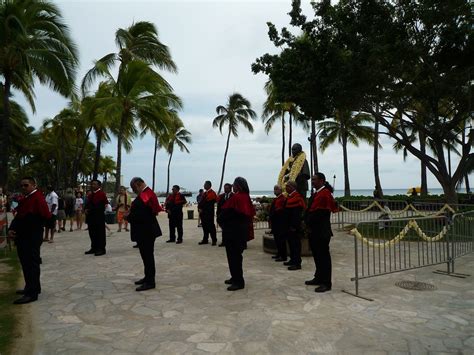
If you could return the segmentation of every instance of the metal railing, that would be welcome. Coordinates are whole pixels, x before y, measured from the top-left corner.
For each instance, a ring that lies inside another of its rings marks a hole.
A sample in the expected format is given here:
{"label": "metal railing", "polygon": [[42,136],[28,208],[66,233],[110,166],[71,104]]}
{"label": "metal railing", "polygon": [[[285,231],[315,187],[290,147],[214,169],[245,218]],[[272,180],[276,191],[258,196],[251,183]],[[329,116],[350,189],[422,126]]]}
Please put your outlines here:
{"label": "metal railing", "polygon": [[446,263],[447,267],[446,272],[440,270],[435,272],[453,276],[464,277],[469,275],[454,273],[454,265],[455,259],[474,250],[474,211],[455,214],[452,218],[446,215],[440,215],[428,217],[408,218],[358,222],[351,232],[354,237],[354,277],[350,280],[355,282],[355,293],[343,291],[362,298],[359,294],[359,280],[414,269]]}
{"label": "metal railing", "polygon": [[411,203],[404,201],[380,200],[347,200],[339,203],[340,212],[332,214],[331,219],[331,223],[336,224],[340,228],[350,227],[362,221],[372,221],[381,218],[393,219],[396,218],[407,218],[424,217],[438,215],[452,216],[453,214],[467,211],[474,210],[474,205],[466,204],[449,204],[426,201],[418,201]]}

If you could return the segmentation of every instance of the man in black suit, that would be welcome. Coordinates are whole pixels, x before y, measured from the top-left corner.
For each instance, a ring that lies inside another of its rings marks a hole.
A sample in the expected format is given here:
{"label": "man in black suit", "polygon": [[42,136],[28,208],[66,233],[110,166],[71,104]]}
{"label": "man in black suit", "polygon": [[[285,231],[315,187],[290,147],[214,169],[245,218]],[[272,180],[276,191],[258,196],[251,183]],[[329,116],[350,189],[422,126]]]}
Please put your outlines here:
{"label": "man in black suit", "polygon": [[132,203],[129,211],[124,214],[131,226],[131,234],[133,238],[137,243],[144,266],[144,271],[145,277],[135,282],[138,286],[135,291],[143,291],[155,288],[155,276],[154,245],[156,237],[162,236],[161,230],[156,217],[160,211],[163,211],[154,192],[148,187],[142,178],[138,177],[134,177],[130,183],[131,188],[138,195]]}
{"label": "man in black suit", "polygon": [[[223,193],[218,196],[217,205],[216,216],[218,219],[221,212],[222,206],[232,195],[233,197],[232,188],[232,184],[228,183],[227,182],[224,186],[224,193]],[[222,242],[217,246],[221,247],[225,247],[224,233],[222,236]]]}

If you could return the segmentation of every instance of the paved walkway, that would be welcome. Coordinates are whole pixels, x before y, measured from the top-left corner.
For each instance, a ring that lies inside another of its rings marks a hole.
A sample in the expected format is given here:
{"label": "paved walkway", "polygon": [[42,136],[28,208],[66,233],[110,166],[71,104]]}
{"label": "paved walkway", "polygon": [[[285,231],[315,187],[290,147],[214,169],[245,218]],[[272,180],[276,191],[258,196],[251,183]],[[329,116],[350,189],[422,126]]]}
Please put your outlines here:
{"label": "paved walkway", "polygon": [[[252,241],[244,255],[245,291],[228,292],[223,282],[229,276],[224,249],[208,245],[198,246],[202,231],[196,227],[196,221],[185,221],[185,241],[182,245],[165,244],[166,236],[158,239],[156,244],[157,290],[135,293],[133,282],[142,277],[142,265],[138,250],[132,248],[128,233],[115,233],[107,239],[107,255],[100,257],[85,255],[89,242],[86,232],[64,232],[57,235],[55,244],[43,244],[42,291],[39,301],[26,306],[32,315],[36,338],[35,353],[100,354],[151,353],[173,354],[186,353],[235,353],[239,354],[298,353],[423,353],[434,352],[474,354],[474,277],[459,279],[432,273],[433,267],[361,281],[361,293],[376,299],[372,303],[340,292],[342,288],[354,289],[350,279],[352,272],[352,239],[343,233],[338,233],[332,243],[334,286],[332,292],[316,294],[313,287],[305,287],[304,281],[313,277],[313,258],[304,258],[302,271],[289,271],[262,251],[262,231],[258,231],[256,240]],[[434,284],[438,290],[421,292],[404,290],[393,285],[400,280],[418,280]],[[474,254],[457,261],[457,272],[473,273],[474,268]],[[160,216],[160,223],[167,236],[166,216]]]}

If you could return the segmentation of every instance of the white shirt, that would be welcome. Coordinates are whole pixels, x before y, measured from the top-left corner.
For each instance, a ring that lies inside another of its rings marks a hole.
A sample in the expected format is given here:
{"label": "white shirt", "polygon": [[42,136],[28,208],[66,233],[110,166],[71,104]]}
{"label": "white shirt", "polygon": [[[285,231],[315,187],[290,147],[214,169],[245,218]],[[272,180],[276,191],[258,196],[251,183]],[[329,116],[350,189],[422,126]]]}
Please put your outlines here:
{"label": "white shirt", "polygon": [[57,215],[58,209],[58,195],[53,191],[47,194],[45,199],[49,209],[51,211],[53,205],[56,205],[55,211],[51,212],[53,215]]}
{"label": "white shirt", "polygon": [[82,210],[83,200],[84,199],[80,198],[81,197],[75,199],[75,208],[73,208],[77,211],[80,210],[78,211]]}

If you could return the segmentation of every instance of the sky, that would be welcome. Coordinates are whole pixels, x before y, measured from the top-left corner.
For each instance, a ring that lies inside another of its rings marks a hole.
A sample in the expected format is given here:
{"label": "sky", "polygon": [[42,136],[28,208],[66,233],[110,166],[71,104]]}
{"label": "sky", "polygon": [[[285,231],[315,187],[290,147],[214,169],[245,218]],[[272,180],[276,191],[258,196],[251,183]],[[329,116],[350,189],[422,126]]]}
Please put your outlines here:
{"label": "sky", "polygon": [[[190,153],[175,152],[171,165],[171,182],[193,191],[201,188],[204,180],[211,180],[216,190],[219,184],[226,139],[217,129],[212,128],[212,121],[217,115],[215,110],[218,105],[225,105],[230,94],[237,92],[249,99],[259,118],[254,123],[254,135],[241,128],[238,138],[231,137],[224,182],[232,182],[237,175],[247,178],[251,190],[273,190],[281,165],[281,126],[277,125],[269,134],[265,134],[261,120],[262,106],[266,97],[263,87],[268,77],[262,74],[254,75],[250,68],[255,59],[268,52],[273,53],[279,52],[268,39],[266,23],[270,21],[278,27],[289,26],[291,0],[272,1],[228,0],[210,1],[103,1],[56,1],[79,49],[80,63],[77,79],[78,85],[95,60],[109,53],[117,51],[114,40],[117,28],[125,28],[138,21],[151,21],[158,27],[160,41],[167,45],[178,68],[178,74],[162,73],[183,101],[184,107],[180,114],[185,126],[192,134],[192,142],[189,146]],[[420,165],[416,158],[410,157],[404,162],[403,157],[392,150],[393,141],[382,135],[380,157],[380,173],[383,188],[406,188],[419,185]],[[123,182],[127,185],[132,177],[141,176],[151,185],[154,139],[149,135],[134,140],[132,152],[122,154]],[[374,185],[372,156],[373,148],[361,143],[359,147],[349,146],[349,172],[352,189],[372,189]],[[37,113],[29,112],[31,125],[38,128],[44,119],[54,117],[69,101],[46,87],[37,85],[35,89]],[[336,144],[319,154],[320,171],[331,177],[336,176],[335,189],[343,189],[342,147]],[[156,191],[166,190],[166,172],[168,157],[165,152],[158,151]],[[308,133],[295,126],[293,142],[300,142],[309,157]],[[116,139],[103,148],[103,153],[116,158]],[[436,179],[429,173],[428,188],[440,188]],[[309,2],[304,4],[304,12],[308,15],[312,14]],[[24,100],[19,94],[14,98],[28,108]]]}

